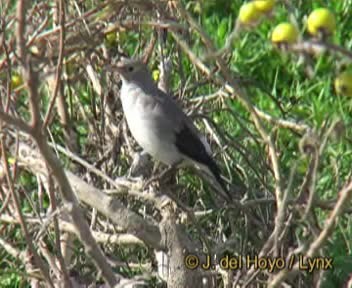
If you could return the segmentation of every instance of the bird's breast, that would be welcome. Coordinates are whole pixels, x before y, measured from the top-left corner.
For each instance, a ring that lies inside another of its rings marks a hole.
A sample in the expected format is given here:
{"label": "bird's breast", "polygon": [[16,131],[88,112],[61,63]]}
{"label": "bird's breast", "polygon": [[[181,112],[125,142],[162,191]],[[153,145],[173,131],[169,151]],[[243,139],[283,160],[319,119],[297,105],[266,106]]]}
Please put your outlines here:
{"label": "bird's breast", "polygon": [[151,96],[142,94],[143,92],[137,87],[125,89],[123,84],[121,91],[121,102],[130,132],[140,146],[153,157],[157,160],[169,165],[173,164],[180,161],[181,157],[178,152],[176,147],[172,128],[163,115],[161,110],[158,110],[158,103],[152,100]]}

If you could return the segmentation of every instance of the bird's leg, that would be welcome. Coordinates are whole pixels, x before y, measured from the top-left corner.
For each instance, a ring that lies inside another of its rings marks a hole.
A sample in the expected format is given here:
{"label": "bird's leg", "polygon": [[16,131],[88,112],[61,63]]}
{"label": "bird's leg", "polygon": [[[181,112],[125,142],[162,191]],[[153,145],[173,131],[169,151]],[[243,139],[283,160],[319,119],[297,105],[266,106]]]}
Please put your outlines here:
{"label": "bird's leg", "polygon": [[160,173],[154,176],[147,181],[144,185],[144,187],[146,187],[150,185],[151,183],[155,181],[159,181],[167,176],[171,175],[175,172],[176,168],[175,166],[169,166],[169,167]]}
{"label": "bird's leg", "polygon": [[150,160],[149,155],[144,151],[143,151],[139,153],[138,152],[134,154],[133,160],[128,173],[129,177],[140,174],[145,175],[146,173],[145,169],[146,170],[150,169],[150,163],[149,165]]}

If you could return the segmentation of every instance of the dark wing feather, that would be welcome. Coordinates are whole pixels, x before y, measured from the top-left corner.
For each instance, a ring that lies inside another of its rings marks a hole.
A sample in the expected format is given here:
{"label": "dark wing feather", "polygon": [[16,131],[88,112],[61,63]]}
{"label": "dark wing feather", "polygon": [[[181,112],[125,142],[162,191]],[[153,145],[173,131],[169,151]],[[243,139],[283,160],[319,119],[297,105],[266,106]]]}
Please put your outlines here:
{"label": "dark wing feather", "polygon": [[208,153],[205,146],[197,135],[185,124],[176,134],[176,142],[175,144],[181,153],[193,160],[208,167],[216,179],[225,191],[227,190],[225,185],[220,175],[220,170],[215,162],[212,158]]}
{"label": "dark wing feather", "polygon": [[184,155],[197,162],[206,166],[214,176],[217,181],[225,192],[228,193],[226,186],[220,175],[220,170],[212,157],[208,153],[203,143],[197,134],[197,130],[192,121],[185,114],[177,102],[157,87],[153,94],[156,101],[162,103],[160,107],[167,116],[168,119],[172,119],[172,124],[175,130],[175,144],[178,150]]}

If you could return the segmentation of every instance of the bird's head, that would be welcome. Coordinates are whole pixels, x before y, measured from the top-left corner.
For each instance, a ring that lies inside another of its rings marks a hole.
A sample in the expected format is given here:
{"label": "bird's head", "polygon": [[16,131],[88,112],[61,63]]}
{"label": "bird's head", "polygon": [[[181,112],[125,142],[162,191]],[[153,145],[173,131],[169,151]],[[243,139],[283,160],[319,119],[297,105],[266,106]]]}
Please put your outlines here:
{"label": "bird's head", "polygon": [[122,79],[126,82],[133,82],[142,83],[145,81],[149,81],[151,80],[151,76],[149,71],[147,65],[142,62],[142,61],[135,59],[122,58],[116,65],[116,68]]}

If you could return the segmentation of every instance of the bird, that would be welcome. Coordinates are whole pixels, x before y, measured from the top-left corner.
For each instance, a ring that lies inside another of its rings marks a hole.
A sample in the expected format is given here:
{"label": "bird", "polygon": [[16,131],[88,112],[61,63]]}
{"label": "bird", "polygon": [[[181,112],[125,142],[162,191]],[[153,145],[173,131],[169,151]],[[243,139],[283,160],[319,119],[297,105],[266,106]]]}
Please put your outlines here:
{"label": "bird", "polygon": [[154,81],[147,65],[138,59],[132,58],[121,58],[114,67],[119,74],[122,81],[120,96],[122,107],[127,123],[129,129],[132,135],[141,148],[156,160],[172,167],[182,164],[193,165],[212,177],[218,189],[227,200],[232,199],[221,176],[220,169],[211,154],[210,147],[198,130],[190,118],[184,112],[181,107],[171,96],[160,89]]}

